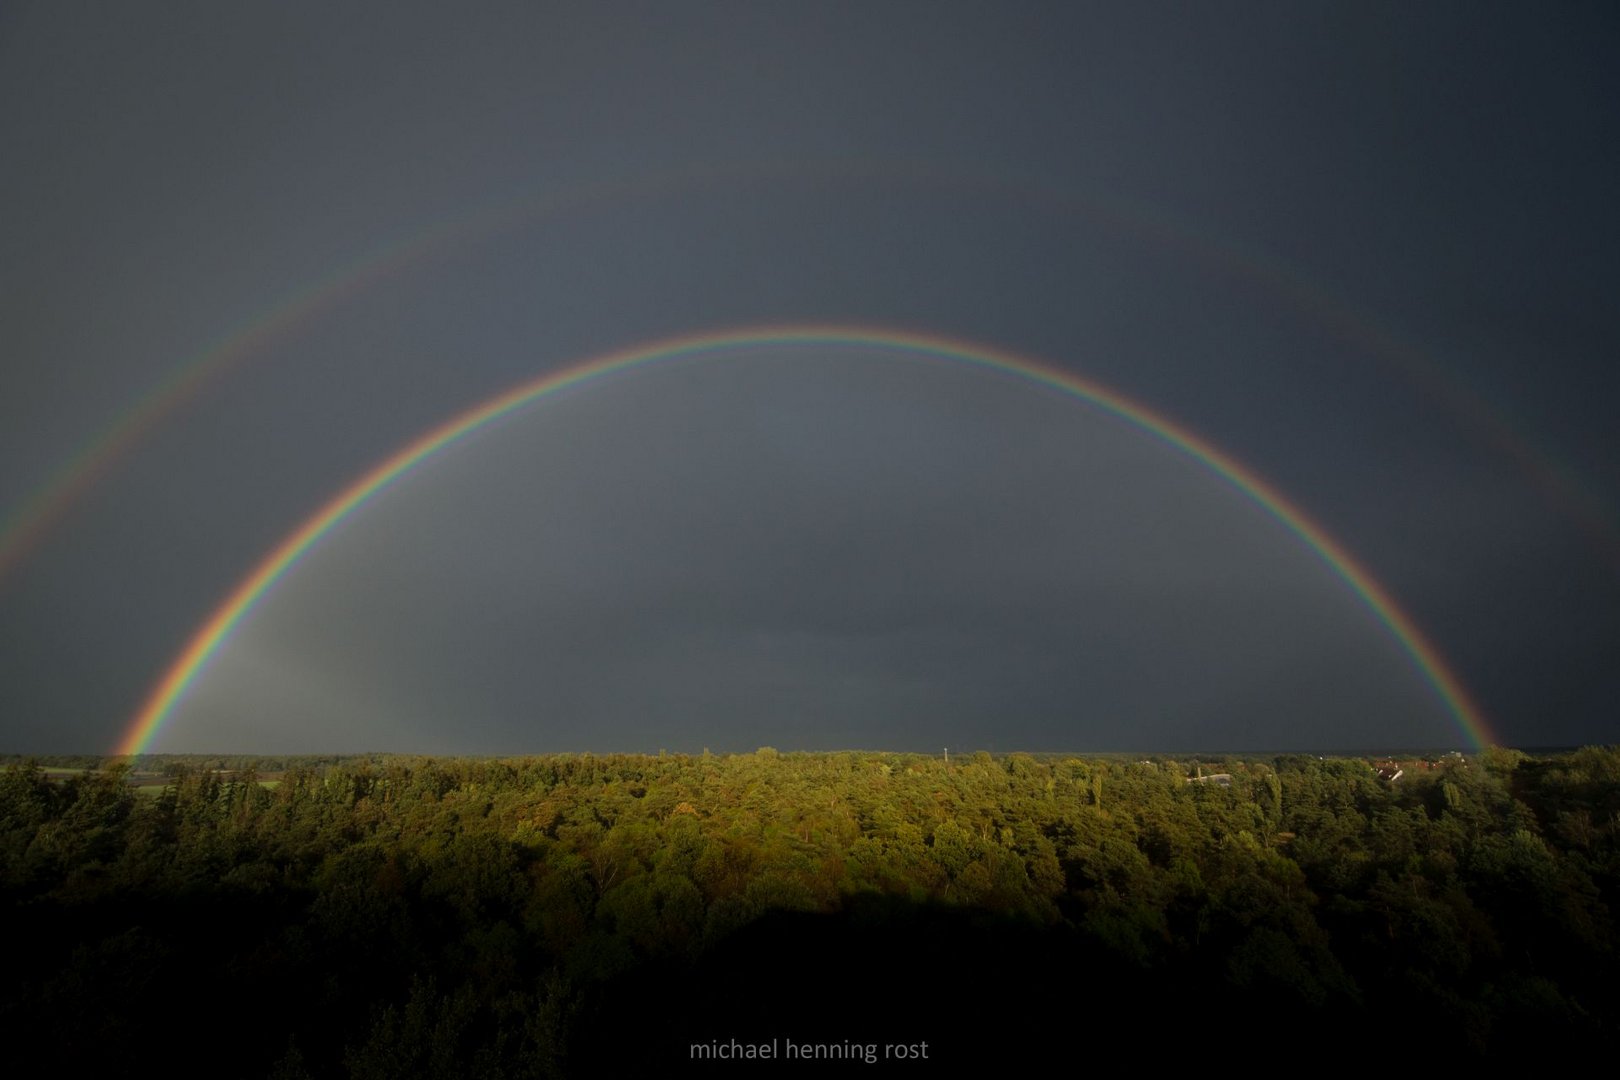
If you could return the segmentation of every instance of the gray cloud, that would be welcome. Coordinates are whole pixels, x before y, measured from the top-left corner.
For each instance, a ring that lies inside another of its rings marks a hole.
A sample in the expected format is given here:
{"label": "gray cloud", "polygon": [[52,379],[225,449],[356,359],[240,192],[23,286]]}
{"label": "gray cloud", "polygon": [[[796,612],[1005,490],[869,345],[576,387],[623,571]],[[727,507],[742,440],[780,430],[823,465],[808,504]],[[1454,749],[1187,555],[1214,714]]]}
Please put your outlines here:
{"label": "gray cloud", "polygon": [[[1255,468],[1357,554],[1449,655],[1505,738],[1519,744],[1613,741],[1617,620],[1614,266],[1615,26],[1604,14],[1563,9],[1528,22],[1515,7],[1002,10],[971,5],[562,5],[169,5],[160,13],[45,5],[0,14],[0,196],[10,208],[0,245],[0,515],[11,513],[137,400],[208,349],[369,266],[377,272],[254,345],[112,464],[0,587],[0,749],[106,748],[187,638],[263,553],[349,480],[433,424],[521,380],[631,343],[719,327],[789,321],[880,324],[969,338],[1044,359],[1158,408]],[[563,394],[429,463],[327,540],[220,652],[165,736],[171,749],[409,748],[459,750],[954,744],[1037,747],[1349,745],[1454,741],[1430,690],[1342,581],[1224,482],[1080,403],[986,374],[836,350],[697,361]],[[447,227],[496,207],[523,208],[484,233]],[[449,228],[440,247],[399,257],[433,228]]]}

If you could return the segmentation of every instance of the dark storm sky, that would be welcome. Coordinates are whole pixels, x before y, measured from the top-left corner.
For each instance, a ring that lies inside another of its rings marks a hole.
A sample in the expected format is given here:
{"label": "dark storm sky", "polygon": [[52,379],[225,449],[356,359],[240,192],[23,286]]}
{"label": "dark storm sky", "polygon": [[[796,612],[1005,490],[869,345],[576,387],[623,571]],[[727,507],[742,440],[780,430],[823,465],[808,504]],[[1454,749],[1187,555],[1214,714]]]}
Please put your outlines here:
{"label": "dark storm sky", "polygon": [[[108,750],[192,633],[267,551],[352,478],[438,422],[521,381],[642,341],[769,323],[863,324],[975,340],[1100,382],[1189,427],[1275,485],[1361,560],[1450,661],[1504,741],[1521,746],[1615,741],[1620,690],[1620,393],[1618,21],[1607,5],[754,3],[5,5],[0,18],[0,515],[11,518],[135,404],[216,343],[269,327],[103,470],[0,581],[0,751]],[[154,748],[181,751],[409,750],[483,752],[788,748],[1231,749],[1462,745],[1437,696],[1385,628],[1301,541],[1203,466],[1139,430],[1028,381],[855,347],[764,347],[606,378],[547,400],[429,461],[330,535],[241,625],[182,703]]]}

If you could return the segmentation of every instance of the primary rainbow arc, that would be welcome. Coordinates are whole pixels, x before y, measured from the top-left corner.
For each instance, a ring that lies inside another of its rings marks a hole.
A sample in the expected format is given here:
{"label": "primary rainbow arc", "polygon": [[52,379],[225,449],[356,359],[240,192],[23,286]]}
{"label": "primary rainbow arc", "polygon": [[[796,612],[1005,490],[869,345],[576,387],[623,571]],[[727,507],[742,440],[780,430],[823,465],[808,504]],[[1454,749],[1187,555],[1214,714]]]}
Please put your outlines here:
{"label": "primary rainbow arc", "polygon": [[1098,383],[996,348],[923,334],[866,327],[791,325],[682,336],[604,355],[534,378],[455,416],[413,440],[344,488],[266,555],[199,628],[150,693],[114,751],[119,756],[144,753],[185,694],[234,629],[269,589],[334,527],[417,464],[478,429],[552,393],[617,372],[706,353],[785,345],[866,346],[985,368],[1028,379],[1080,399],[1130,423],[1196,459],[1238,489],[1304,542],[1348,585],[1398,641],[1446,707],[1462,735],[1476,748],[1495,743],[1480,709],[1439,652],[1392,597],[1348,551],[1269,483],[1192,431]]}

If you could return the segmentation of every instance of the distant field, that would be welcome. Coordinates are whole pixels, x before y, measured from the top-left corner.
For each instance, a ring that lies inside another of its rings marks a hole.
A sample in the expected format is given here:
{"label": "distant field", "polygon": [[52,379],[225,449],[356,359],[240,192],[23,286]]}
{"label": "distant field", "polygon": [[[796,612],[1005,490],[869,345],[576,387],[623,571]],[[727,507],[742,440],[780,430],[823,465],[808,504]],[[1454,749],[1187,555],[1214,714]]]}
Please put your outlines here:
{"label": "distant field", "polygon": [[[162,773],[150,771],[135,771],[126,775],[126,784],[138,794],[154,796],[161,794],[171,781]],[[40,769],[48,779],[54,782],[64,782],[90,771],[86,768],[45,766]],[[281,773],[270,773],[267,778],[258,779],[259,786],[268,790],[274,790],[281,785]],[[216,774],[222,779],[230,776],[228,772],[220,771]]]}
{"label": "distant field", "polygon": [[[138,777],[132,777],[130,785],[137,794],[152,795],[161,794],[169,785],[168,781],[160,779],[155,780],[151,778],[149,774],[143,774]],[[257,780],[258,786],[268,790],[275,790],[282,782],[280,778]]]}

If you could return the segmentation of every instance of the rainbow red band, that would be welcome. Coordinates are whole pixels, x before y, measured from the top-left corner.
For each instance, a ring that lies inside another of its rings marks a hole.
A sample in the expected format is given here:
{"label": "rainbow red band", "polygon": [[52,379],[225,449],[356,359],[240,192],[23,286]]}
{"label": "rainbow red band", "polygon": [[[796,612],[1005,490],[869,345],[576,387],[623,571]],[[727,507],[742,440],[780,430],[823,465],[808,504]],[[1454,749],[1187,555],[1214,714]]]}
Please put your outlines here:
{"label": "rainbow red band", "polygon": [[552,393],[600,377],[660,362],[670,362],[706,353],[785,345],[860,346],[967,364],[1026,378],[1083,400],[1155,436],[1197,460],[1236,487],[1302,540],[1351,588],[1400,643],[1447,708],[1465,739],[1477,749],[1495,742],[1477,705],[1436,649],[1381,585],[1339,544],[1267,482],[1193,432],[1097,383],[985,346],[893,330],[852,327],[783,326],[680,337],[609,354],[531,380],[450,419],[412,441],[346,487],[275,547],[207,619],[151,692],[114,752],[123,755],[144,753],[193,682],[258,600],[328,532],[415,465],[478,429]]}

